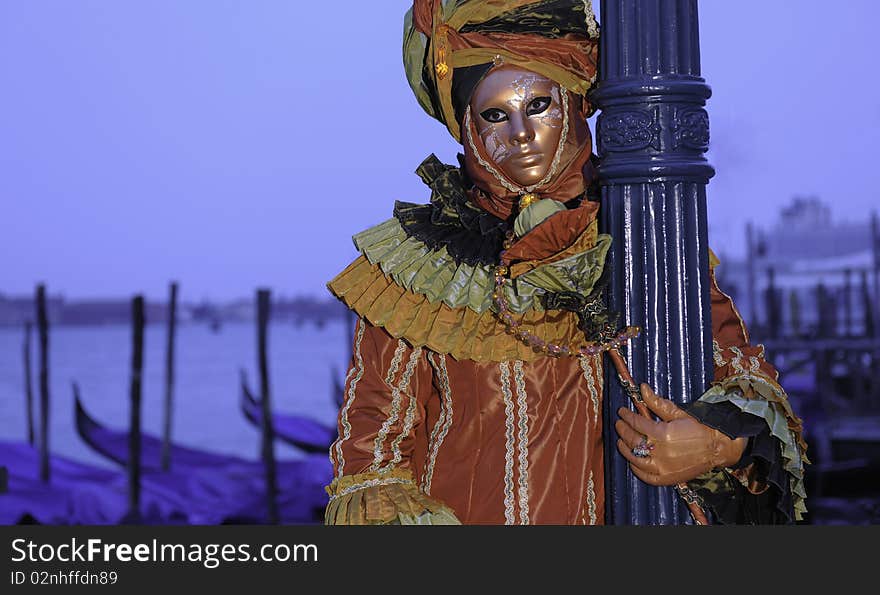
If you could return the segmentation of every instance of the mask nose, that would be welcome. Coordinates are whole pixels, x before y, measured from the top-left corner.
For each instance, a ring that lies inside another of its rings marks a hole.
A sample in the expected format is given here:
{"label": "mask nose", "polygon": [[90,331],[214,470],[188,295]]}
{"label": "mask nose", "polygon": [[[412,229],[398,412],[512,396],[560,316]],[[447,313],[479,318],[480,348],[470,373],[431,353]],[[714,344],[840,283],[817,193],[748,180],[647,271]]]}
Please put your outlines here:
{"label": "mask nose", "polygon": [[528,119],[520,114],[511,118],[511,125],[510,144],[516,146],[528,143],[535,139],[535,133]]}

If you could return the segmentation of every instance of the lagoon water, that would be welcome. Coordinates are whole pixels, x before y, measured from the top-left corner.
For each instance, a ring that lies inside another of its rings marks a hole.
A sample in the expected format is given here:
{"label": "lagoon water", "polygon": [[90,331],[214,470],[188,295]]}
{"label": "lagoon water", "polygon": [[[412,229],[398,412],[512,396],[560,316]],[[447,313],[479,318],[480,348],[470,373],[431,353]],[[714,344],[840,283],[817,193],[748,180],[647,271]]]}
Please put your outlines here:
{"label": "lagoon water", "polygon": [[[175,396],[172,433],[175,443],[256,460],[260,447],[260,433],[244,417],[239,408],[239,369],[246,369],[252,391],[258,392],[256,332],[254,324],[225,324],[216,332],[202,324],[183,324],[177,328]],[[125,325],[50,328],[50,421],[49,444],[51,453],[106,467],[113,465],[92,452],[76,433],[71,382],[77,381],[86,410],[101,423],[120,430],[128,427],[131,347],[131,328]],[[339,319],[319,328],[309,322],[301,326],[279,322],[269,325],[269,368],[273,410],[304,415],[334,426],[337,410],[332,389],[334,373],[341,382],[347,370],[350,341],[345,323]],[[0,328],[0,440],[27,441],[24,387],[23,332],[21,328]],[[142,431],[161,436],[166,332],[163,325],[148,325],[145,331],[144,374],[142,393]],[[39,424],[37,405],[39,398],[37,339],[35,332],[32,338],[32,364],[35,426]],[[296,458],[301,456],[296,449],[277,442],[277,458]]]}

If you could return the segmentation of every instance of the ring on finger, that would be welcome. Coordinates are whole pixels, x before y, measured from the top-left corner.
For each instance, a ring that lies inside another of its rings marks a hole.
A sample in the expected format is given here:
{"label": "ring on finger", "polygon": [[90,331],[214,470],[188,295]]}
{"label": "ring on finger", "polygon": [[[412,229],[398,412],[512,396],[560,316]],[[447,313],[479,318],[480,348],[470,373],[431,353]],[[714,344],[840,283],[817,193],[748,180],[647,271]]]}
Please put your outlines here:
{"label": "ring on finger", "polygon": [[654,445],[648,442],[647,438],[643,437],[639,443],[632,450],[633,455],[640,458],[645,458],[651,455],[651,451],[654,449]]}

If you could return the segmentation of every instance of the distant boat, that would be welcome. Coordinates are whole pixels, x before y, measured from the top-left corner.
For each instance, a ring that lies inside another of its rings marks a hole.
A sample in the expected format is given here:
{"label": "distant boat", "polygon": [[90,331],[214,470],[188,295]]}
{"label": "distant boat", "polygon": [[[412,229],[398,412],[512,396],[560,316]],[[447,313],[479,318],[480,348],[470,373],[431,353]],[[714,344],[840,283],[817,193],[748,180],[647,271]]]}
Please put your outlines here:
{"label": "distant boat", "polygon": [[[330,446],[337,436],[336,428],[325,425],[315,420],[302,416],[274,413],[272,417],[274,433],[277,438],[307,453],[328,453]],[[245,373],[241,371],[241,408],[242,412],[251,424],[259,430],[262,426],[262,411],[261,404],[249,390]]]}

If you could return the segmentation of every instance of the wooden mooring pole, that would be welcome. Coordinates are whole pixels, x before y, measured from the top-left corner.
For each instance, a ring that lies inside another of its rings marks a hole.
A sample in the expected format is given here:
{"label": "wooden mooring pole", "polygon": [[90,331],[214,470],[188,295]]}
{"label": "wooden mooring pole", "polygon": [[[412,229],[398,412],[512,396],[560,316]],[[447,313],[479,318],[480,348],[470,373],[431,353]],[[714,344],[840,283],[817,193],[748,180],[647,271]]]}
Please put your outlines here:
{"label": "wooden mooring pole", "polygon": [[844,319],[843,326],[843,330],[842,334],[845,336],[849,336],[854,333],[852,331],[853,317],[851,300],[852,286],[852,273],[851,269],[847,268],[843,270],[844,278],[844,282],[842,290],[843,308],[843,315]]}
{"label": "wooden mooring pole", "polygon": [[279,514],[277,502],[277,475],[274,448],[274,428],[272,423],[267,349],[268,335],[268,324],[270,316],[271,298],[271,292],[267,289],[258,289],[257,294],[257,326],[258,366],[260,378],[261,405],[262,417],[262,446],[261,450],[265,471],[267,515],[267,519],[270,524],[279,524]]}
{"label": "wooden mooring pole", "polygon": [[767,287],[765,291],[766,314],[765,319],[766,332],[768,337],[775,338],[779,336],[781,318],[775,280],[775,267],[768,267],[767,272]]}
{"label": "wooden mooring pole", "polygon": [[132,299],[132,351],[130,385],[130,418],[129,441],[128,477],[129,499],[129,517],[137,518],[140,510],[141,446],[141,405],[144,339],[144,297],[139,295]]}
{"label": "wooden mooring pole", "polygon": [[[866,313],[870,310],[870,336],[880,339],[880,219],[876,210],[871,213],[871,229],[873,264],[873,295],[869,298]],[[876,374],[872,374],[871,400],[876,403],[880,400],[880,381]],[[880,347],[877,347],[871,355],[875,371],[880,363]]]}
{"label": "wooden mooring pole", "polygon": [[789,294],[790,325],[791,329],[791,336],[797,337],[801,337],[802,319],[800,300],[797,289],[792,289]]}
{"label": "wooden mooring pole", "polygon": [[752,324],[756,324],[758,320],[758,303],[756,289],[756,266],[755,261],[757,257],[757,252],[755,246],[755,233],[752,221],[748,221],[746,229],[747,265],[747,290],[749,305],[749,319]]}
{"label": "wooden mooring pole", "polygon": [[31,348],[32,322],[29,320],[25,322],[24,329],[25,333],[23,345],[24,383],[26,410],[27,436],[29,445],[35,446],[35,438],[33,408],[33,393],[32,380],[31,357]]}
{"label": "wooden mooring pole", "polygon": [[165,369],[164,415],[163,424],[163,437],[161,457],[161,466],[164,471],[168,471],[170,467],[171,439],[173,410],[174,374],[174,363],[176,328],[176,321],[178,286],[177,282],[171,282],[170,287],[168,311]]}
{"label": "wooden mooring pole", "polygon": [[873,211],[871,217],[871,227],[873,262],[873,284],[872,317],[875,332],[880,333],[880,302],[880,219],[877,212]]}
{"label": "wooden mooring pole", "polygon": [[50,478],[49,451],[49,407],[50,403],[49,386],[49,352],[48,319],[46,306],[45,285],[39,284],[36,290],[36,308],[39,342],[39,355],[40,421],[39,439],[40,477],[42,482],[49,482]]}
{"label": "wooden mooring pole", "polygon": [[862,331],[861,335],[865,337],[873,337],[875,334],[875,323],[871,297],[871,293],[869,287],[867,277],[868,277],[867,270],[862,269],[860,276],[860,308],[862,312]]}

